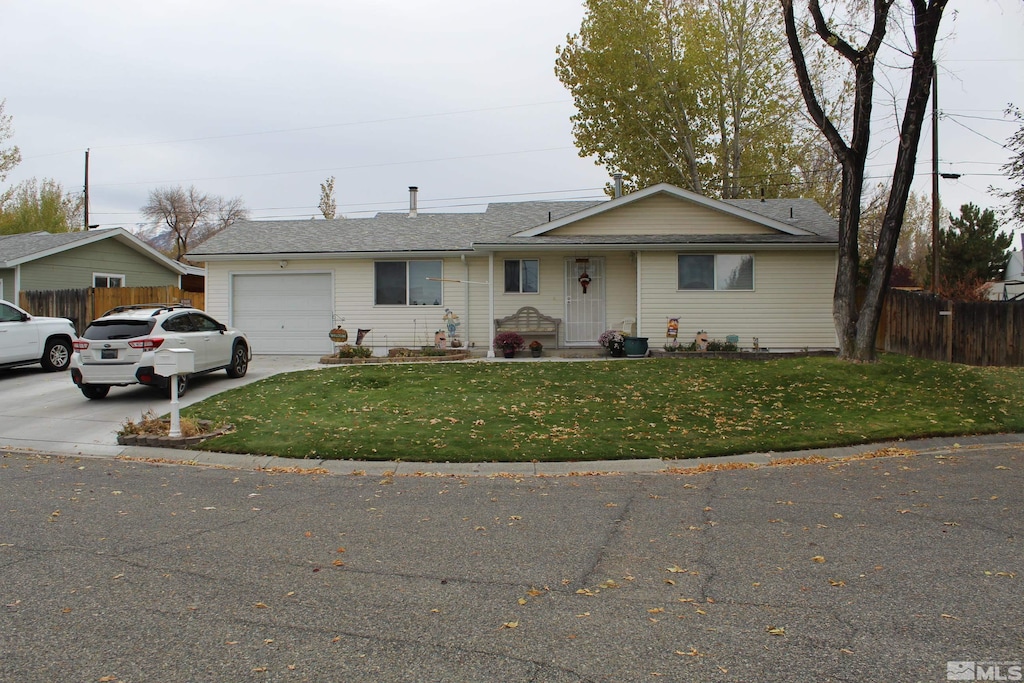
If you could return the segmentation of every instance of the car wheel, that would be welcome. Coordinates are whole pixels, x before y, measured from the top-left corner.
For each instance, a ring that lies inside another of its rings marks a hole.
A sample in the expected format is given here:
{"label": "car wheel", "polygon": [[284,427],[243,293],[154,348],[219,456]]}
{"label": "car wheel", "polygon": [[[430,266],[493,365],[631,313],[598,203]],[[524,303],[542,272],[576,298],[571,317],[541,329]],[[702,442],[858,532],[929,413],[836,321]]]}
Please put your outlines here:
{"label": "car wheel", "polygon": [[44,353],[41,359],[41,364],[44,369],[51,372],[66,370],[69,366],[72,353],[72,349],[70,343],[65,340],[52,340],[47,342]]}
{"label": "car wheel", "polygon": [[105,398],[108,394],[110,389],[110,385],[93,385],[85,384],[80,386],[81,391],[85,397],[91,400],[97,400]]}
{"label": "car wheel", "polygon": [[226,369],[228,377],[233,378],[241,378],[246,374],[248,366],[248,350],[244,344],[238,343],[233,348],[230,363]]}
{"label": "car wheel", "polygon": [[[177,394],[179,398],[185,395],[188,387],[188,375],[182,374],[175,375],[177,386]],[[168,381],[167,394],[170,398],[171,392],[171,385]]]}

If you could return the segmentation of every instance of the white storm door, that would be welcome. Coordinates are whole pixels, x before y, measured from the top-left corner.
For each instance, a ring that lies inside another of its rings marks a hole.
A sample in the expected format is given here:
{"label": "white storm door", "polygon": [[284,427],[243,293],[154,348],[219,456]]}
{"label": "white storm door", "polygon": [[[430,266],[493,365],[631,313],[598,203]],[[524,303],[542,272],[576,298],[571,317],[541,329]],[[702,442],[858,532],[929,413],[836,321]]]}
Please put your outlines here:
{"label": "white storm door", "polygon": [[[568,258],[565,262],[565,274],[566,307],[564,331],[566,344],[596,344],[599,336],[605,329],[605,263],[603,257],[577,258]],[[589,279],[585,292],[581,279]]]}
{"label": "white storm door", "polygon": [[327,354],[334,348],[328,335],[333,326],[333,296],[331,275],[326,273],[276,274],[237,274],[232,277],[232,325],[247,334],[255,354]]}

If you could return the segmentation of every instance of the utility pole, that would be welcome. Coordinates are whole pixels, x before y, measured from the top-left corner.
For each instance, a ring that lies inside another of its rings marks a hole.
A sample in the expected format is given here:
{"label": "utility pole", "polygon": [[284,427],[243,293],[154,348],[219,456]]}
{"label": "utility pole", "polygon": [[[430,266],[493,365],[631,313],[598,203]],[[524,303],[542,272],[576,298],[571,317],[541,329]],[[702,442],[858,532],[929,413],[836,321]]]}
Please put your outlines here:
{"label": "utility pole", "polygon": [[931,290],[933,294],[938,293],[939,279],[939,218],[940,214],[939,183],[938,136],[938,122],[937,65],[933,60],[932,107],[932,164],[933,168],[932,179],[932,269]]}
{"label": "utility pole", "polygon": [[88,148],[85,152],[84,183],[84,194],[83,211],[84,217],[83,226],[83,230],[88,231],[89,227],[89,156],[90,152]]}

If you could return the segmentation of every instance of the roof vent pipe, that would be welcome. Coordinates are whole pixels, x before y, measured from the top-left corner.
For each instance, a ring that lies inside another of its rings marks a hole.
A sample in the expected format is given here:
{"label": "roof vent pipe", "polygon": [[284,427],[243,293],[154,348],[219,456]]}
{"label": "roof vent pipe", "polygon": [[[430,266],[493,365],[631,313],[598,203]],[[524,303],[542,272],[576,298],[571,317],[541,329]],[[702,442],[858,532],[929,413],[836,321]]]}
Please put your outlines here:
{"label": "roof vent pipe", "polygon": [[622,181],[623,175],[620,171],[613,174],[614,184],[614,198],[618,198],[622,196]]}
{"label": "roof vent pipe", "polygon": [[413,218],[418,215],[417,204],[418,187],[414,186],[409,186],[409,217]]}

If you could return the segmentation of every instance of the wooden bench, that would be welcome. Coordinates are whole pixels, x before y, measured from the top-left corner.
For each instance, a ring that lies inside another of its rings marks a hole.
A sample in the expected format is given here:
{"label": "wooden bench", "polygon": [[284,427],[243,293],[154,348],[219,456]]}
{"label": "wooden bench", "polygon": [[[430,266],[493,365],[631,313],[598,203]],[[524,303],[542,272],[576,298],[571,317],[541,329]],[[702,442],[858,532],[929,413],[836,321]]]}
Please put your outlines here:
{"label": "wooden bench", "polygon": [[523,306],[514,314],[501,318],[495,319],[495,333],[507,331],[513,331],[523,335],[553,335],[555,339],[555,344],[557,348],[561,319],[542,314],[533,306]]}

